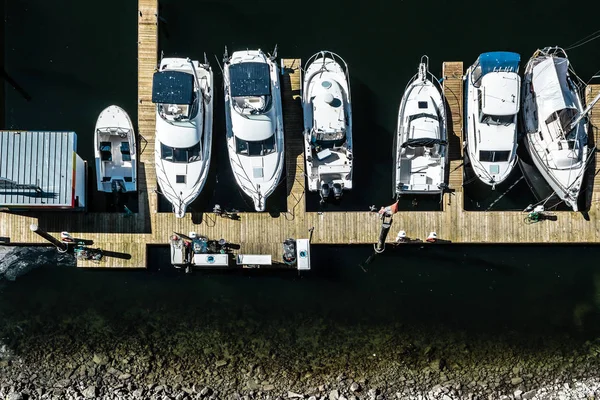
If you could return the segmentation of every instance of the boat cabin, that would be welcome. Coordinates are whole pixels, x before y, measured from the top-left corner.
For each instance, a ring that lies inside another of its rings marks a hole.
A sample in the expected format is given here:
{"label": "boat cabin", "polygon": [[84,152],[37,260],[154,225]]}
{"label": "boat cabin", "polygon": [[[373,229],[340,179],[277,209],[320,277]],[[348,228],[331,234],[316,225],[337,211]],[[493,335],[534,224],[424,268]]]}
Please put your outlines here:
{"label": "boat cabin", "polygon": [[344,143],[346,135],[347,118],[343,100],[343,92],[339,83],[334,80],[329,80],[325,79],[315,84],[314,93],[311,99],[313,107],[313,126],[312,137],[313,143],[325,148],[340,146]]}

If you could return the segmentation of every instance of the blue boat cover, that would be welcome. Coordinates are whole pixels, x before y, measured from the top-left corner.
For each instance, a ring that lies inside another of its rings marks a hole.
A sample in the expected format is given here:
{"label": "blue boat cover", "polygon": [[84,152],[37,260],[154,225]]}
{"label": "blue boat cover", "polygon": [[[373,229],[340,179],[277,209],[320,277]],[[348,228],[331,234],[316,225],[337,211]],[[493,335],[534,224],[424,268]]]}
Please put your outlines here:
{"label": "blue boat cover", "polygon": [[482,71],[482,76],[497,69],[508,72],[518,72],[520,60],[520,55],[512,52],[488,52],[480,55],[479,57],[479,61]]}
{"label": "blue boat cover", "polygon": [[262,96],[269,95],[271,82],[269,65],[265,63],[251,62],[244,62],[246,63],[234,64],[229,67],[231,97],[245,96]]}
{"label": "blue boat cover", "polygon": [[152,103],[169,104],[184,104],[189,105],[193,103],[194,97],[194,76],[191,74],[179,71],[164,71],[154,73],[153,79],[152,98]]}

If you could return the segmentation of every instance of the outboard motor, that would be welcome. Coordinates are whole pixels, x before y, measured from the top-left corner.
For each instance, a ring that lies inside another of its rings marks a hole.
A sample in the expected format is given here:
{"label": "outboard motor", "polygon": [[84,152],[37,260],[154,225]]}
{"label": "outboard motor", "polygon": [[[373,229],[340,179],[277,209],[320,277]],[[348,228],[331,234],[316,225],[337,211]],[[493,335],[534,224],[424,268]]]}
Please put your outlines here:
{"label": "outboard motor", "polygon": [[334,183],[333,186],[334,199],[339,200],[342,196],[343,191],[342,187],[340,183]]}
{"label": "outboard motor", "polygon": [[330,187],[328,183],[323,183],[322,182],[320,191],[321,201],[324,203],[329,196],[330,194]]}
{"label": "outboard motor", "polygon": [[285,264],[290,265],[294,265],[296,262],[296,240],[292,238],[287,238],[283,243],[283,260]]}

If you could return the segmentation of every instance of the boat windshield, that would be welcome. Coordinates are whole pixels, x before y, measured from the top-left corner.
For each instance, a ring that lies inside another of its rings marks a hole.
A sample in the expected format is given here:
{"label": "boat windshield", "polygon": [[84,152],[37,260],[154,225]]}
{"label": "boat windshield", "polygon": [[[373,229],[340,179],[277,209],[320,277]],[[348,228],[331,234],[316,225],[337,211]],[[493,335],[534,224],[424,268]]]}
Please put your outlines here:
{"label": "boat windshield", "polygon": [[272,153],[276,151],[275,138],[274,134],[268,138],[264,140],[256,141],[249,141],[241,139],[238,137],[235,138],[236,142],[236,150],[237,154],[248,156],[264,156]]}
{"label": "boat windshield", "polygon": [[487,151],[481,150],[479,156],[480,162],[508,162],[511,152],[512,151]]}
{"label": "boat windshield", "polygon": [[503,125],[507,126],[510,125],[515,122],[515,115],[502,115],[502,116],[487,114],[482,114],[481,118],[481,122],[486,124],[489,125]]}
{"label": "boat windshield", "polygon": [[187,148],[178,148],[167,146],[161,143],[161,157],[163,160],[175,163],[189,163],[201,160],[201,156],[200,141],[197,144],[191,147]]}

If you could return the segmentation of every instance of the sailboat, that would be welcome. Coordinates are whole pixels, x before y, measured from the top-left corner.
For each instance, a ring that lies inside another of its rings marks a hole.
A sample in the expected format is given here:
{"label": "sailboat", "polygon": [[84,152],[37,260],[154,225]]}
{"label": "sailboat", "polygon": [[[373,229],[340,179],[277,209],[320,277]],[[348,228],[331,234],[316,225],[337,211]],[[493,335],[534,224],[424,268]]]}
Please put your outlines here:
{"label": "sailboat", "polygon": [[136,137],[132,123],[127,113],[121,108],[112,104],[101,112],[96,123],[94,141],[97,183],[97,190],[101,192],[136,192],[137,186]]}
{"label": "sailboat", "polygon": [[480,181],[494,188],[508,177],[517,163],[517,146],[518,142],[517,127],[517,117],[520,107],[520,101],[521,79],[518,73],[520,58],[519,54],[508,52],[490,52],[481,54],[473,65],[468,68],[465,77],[465,121],[467,137],[466,144],[466,153],[475,174]]}
{"label": "sailboat", "polygon": [[600,97],[596,97],[584,111],[580,92],[581,87],[575,81],[576,77],[571,68],[566,52],[560,47],[547,47],[535,52],[527,64],[524,75],[523,96],[523,123],[525,131],[524,143],[535,165],[557,196],[575,211],[578,211],[578,199],[588,159],[588,125],[586,116]]}
{"label": "sailboat", "polygon": [[186,58],[162,58],[158,70],[153,77],[153,85],[152,102],[157,104],[156,114],[155,163],[157,180],[162,194],[171,203],[174,214],[179,218],[184,217],[187,208],[200,194],[206,182],[210,165],[212,141],[213,109],[213,72],[205,57],[204,64]]}
{"label": "sailboat", "polygon": [[252,50],[236,51],[229,57],[226,47],[224,58],[224,80],[227,147],[232,171],[239,188],[252,200],[255,210],[260,212],[265,211],[267,198],[273,193],[279,183],[284,165],[284,136],[279,74],[279,69],[276,61],[276,48],[273,56],[267,55],[260,50]]}
{"label": "sailboat", "polygon": [[302,102],[304,119],[304,134],[305,156],[308,185],[309,190],[314,192],[318,190],[323,202],[329,198],[332,190],[335,199],[339,199],[342,195],[343,191],[352,189],[353,154],[352,135],[352,120],[351,99],[348,67],[345,61],[338,55],[329,51],[322,51],[312,56],[308,61],[303,82]]}
{"label": "sailboat", "polygon": [[423,56],[419,65],[417,74],[411,79],[405,90],[400,104],[395,141],[395,163],[393,171],[393,191],[395,198],[405,193],[416,194],[432,194],[441,193],[445,187],[445,171],[447,163],[446,151],[447,147],[447,124],[444,98],[438,81],[428,70],[428,56]]}

